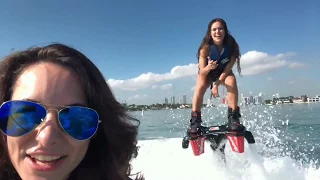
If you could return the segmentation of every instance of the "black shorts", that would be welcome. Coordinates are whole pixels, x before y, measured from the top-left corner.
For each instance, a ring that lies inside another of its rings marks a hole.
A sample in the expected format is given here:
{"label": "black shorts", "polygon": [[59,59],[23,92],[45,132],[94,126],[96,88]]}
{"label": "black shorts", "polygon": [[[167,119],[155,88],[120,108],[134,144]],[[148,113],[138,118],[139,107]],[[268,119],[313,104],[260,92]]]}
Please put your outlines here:
{"label": "black shorts", "polygon": [[218,70],[220,71],[210,71],[207,76],[208,76],[209,79],[210,77],[211,83],[217,81],[222,73],[223,73],[223,70]]}
{"label": "black shorts", "polygon": [[207,82],[211,85],[210,88],[211,89],[212,89],[213,83],[218,80],[220,76],[223,72],[224,71],[210,71],[207,76]]}
{"label": "black shorts", "polygon": [[[212,84],[219,79],[220,76],[223,72],[223,70],[218,70],[220,71],[210,71],[208,74],[206,80],[207,78],[207,83],[211,85],[210,89],[212,88]],[[199,73],[199,68],[198,70],[198,75]]]}

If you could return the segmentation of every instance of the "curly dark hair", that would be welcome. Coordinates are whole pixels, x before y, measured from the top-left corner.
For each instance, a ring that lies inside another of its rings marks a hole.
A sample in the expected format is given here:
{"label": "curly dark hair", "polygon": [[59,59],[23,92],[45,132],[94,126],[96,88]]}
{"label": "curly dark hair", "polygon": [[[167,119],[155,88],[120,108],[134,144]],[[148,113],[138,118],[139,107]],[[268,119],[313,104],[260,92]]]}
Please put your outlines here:
{"label": "curly dark hair", "polygon": [[209,46],[214,44],[213,40],[211,37],[211,28],[212,24],[216,22],[220,22],[223,26],[225,30],[225,36],[223,42],[223,44],[226,44],[230,50],[231,54],[230,53],[230,57],[232,56],[236,58],[237,62],[237,69],[240,76],[241,76],[240,57],[241,59],[240,49],[238,44],[233,36],[231,35],[229,29],[228,31],[227,23],[221,18],[214,18],[216,19],[212,19],[208,24],[206,33],[202,40],[197,52],[197,58],[199,62],[199,59],[200,53],[203,48],[205,55],[203,56],[207,57],[209,52]]}
{"label": "curly dark hair", "polygon": [[[25,69],[31,65],[43,62],[51,62],[68,68],[76,74],[79,78],[88,102],[88,106],[96,110],[99,114],[101,121],[102,121],[95,136],[91,140],[87,152],[84,158],[75,170],[71,174],[70,179],[82,179],[99,180],[103,179],[114,180],[127,180],[132,171],[130,163],[132,158],[136,158],[138,154],[137,139],[138,129],[140,121],[128,115],[124,108],[115,98],[104,77],[97,67],[83,54],[77,50],[62,44],[56,43],[41,47],[33,47],[23,51],[15,52],[6,57],[0,63],[0,104],[6,101],[10,100],[14,86],[19,76]],[[8,151],[6,143],[6,136],[0,132],[0,174],[1,180],[16,180],[20,178],[13,166],[8,156]],[[144,179],[138,173],[135,179]]]}

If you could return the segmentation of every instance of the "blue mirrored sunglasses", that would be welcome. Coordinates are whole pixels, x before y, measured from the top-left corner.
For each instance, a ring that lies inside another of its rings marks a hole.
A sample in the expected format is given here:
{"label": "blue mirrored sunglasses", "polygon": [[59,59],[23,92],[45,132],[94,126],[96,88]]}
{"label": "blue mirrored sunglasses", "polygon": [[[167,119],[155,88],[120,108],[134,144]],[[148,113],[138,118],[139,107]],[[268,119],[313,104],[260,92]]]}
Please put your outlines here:
{"label": "blue mirrored sunglasses", "polygon": [[[8,136],[17,137],[22,136],[32,131],[40,125],[43,121],[47,115],[47,111],[45,107],[40,104],[34,102],[19,100],[5,101],[0,107],[0,129],[4,134]],[[63,106],[63,109],[57,110],[58,122],[61,127],[66,133],[72,137],[77,140],[86,140],[92,137],[96,133],[98,126],[100,122],[98,113],[94,110],[90,108],[78,106]]]}

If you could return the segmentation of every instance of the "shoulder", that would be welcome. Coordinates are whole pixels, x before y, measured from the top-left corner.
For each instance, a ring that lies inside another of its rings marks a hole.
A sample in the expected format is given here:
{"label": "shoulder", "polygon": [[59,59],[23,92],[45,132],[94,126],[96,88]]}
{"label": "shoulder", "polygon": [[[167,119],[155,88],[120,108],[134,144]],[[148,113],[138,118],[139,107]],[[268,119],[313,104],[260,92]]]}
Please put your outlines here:
{"label": "shoulder", "polygon": [[208,53],[208,49],[206,47],[202,47],[199,51],[199,57],[206,57]]}
{"label": "shoulder", "polygon": [[208,47],[210,46],[203,46],[200,50],[200,54],[203,54],[207,52],[209,48]]}

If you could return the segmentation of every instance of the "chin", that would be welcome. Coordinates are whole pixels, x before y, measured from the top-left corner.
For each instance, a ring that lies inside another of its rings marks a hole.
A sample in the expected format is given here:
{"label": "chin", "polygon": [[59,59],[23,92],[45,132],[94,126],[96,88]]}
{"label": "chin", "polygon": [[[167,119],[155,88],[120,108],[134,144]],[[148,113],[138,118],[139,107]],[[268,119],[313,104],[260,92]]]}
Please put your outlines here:
{"label": "chin", "polygon": [[66,180],[70,177],[69,176],[65,176],[61,174],[57,173],[33,173],[35,174],[30,174],[23,176],[20,177],[23,179],[25,179],[23,178],[30,180]]}
{"label": "chin", "polygon": [[224,40],[213,40],[216,45],[222,45],[223,41]]}

